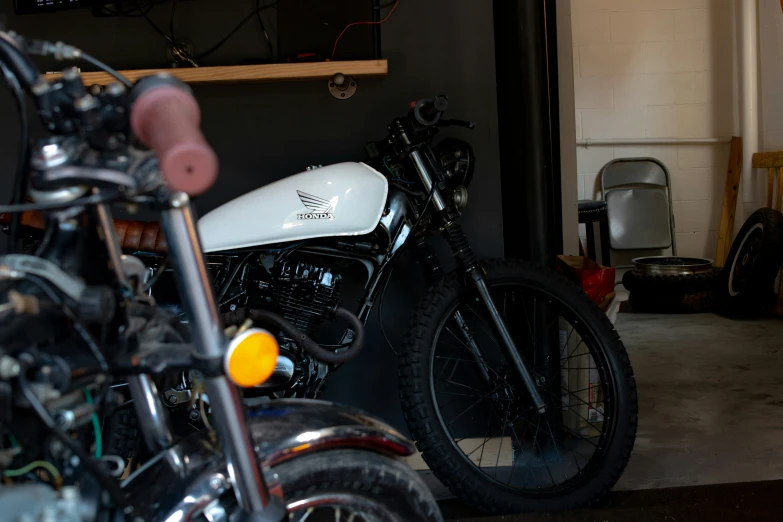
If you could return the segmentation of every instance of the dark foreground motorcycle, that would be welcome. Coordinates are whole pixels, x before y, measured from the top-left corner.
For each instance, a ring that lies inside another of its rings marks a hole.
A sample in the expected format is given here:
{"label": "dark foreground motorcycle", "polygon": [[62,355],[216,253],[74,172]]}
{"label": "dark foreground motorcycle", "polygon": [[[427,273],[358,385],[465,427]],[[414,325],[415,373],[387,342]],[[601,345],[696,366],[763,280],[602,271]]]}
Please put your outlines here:
{"label": "dark foreground motorcycle", "polygon": [[[260,386],[273,372],[278,350],[273,336],[246,323],[224,332],[202,255],[188,195],[208,189],[217,174],[217,161],[199,130],[199,110],[187,87],[167,75],[152,76],[133,84],[103,64],[99,65],[119,80],[98,96],[88,95],[76,69],[66,70],[61,78],[47,82],[30,59],[31,53],[100,63],[75,47],[22,38],[0,31],[0,68],[15,91],[26,130],[25,94],[31,99],[49,136],[33,147],[28,164],[25,150],[20,180],[29,172],[30,204],[18,203],[0,207],[1,212],[43,211],[45,233],[35,255],[12,253],[0,259],[0,519],[16,521],[253,521],[312,520],[359,521],[409,521],[442,520],[432,497],[417,475],[396,458],[413,453],[413,445],[392,429],[356,411],[317,401],[271,401],[245,411],[235,385]],[[112,203],[143,205],[159,211],[188,328],[183,330],[180,318],[161,309],[144,289],[146,269],[138,258],[122,255],[109,209]],[[123,479],[125,460],[104,452],[101,419],[133,407],[151,458]],[[201,430],[180,441],[173,434],[168,413],[157,390],[158,383],[186,372],[199,382],[191,388],[193,402],[202,415]],[[326,352],[334,363],[341,357],[321,346],[301,345],[316,360]],[[363,330],[355,323],[354,352],[361,348]],[[154,150],[148,151],[133,146],[133,136]],[[29,138],[24,131],[21,144],[26,148]]]}

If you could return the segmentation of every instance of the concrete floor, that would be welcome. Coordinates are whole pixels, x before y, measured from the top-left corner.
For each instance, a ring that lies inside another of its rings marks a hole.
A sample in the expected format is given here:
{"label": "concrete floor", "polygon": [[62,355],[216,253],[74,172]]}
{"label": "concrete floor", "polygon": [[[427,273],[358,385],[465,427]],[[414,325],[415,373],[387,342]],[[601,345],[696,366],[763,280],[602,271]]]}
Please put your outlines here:
{"label": "concrete floor", "polygon": [[441,510],[446,521],[453,522],[701,522],[709,521],[732,522],[780,522],[780,492],[783,487],[783,480],[782,481],[750,482],[714,485],[611,492],[601,505],[593,508],[554,513],[540,513],[486,517],[453,499],[440,502]]}
{"label": "concrete floor", "polygon": [[741,321],[719,317],[711,314],[678,315],[619,314],[616,326],[628,350],[637,380],[639,400],[639,431],[631,460],[616,489],[639,489],[781,479],[783,474],[783,320],[777,318]]}

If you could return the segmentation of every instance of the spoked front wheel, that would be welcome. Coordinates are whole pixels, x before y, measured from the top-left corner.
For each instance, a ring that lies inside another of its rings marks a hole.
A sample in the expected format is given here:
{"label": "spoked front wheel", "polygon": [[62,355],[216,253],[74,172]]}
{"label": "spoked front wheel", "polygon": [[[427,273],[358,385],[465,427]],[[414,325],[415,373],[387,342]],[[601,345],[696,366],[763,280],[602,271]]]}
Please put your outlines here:
{"label": "spoked front wheel", "polygon": [[484,266],[491,296],[546,401],[546,413],[539,414],[514,367],[509,363],[486,309],[476,294],[462,283],[462,274],[452,274],[433,287],[419,304],[403,348],[400,376],[401,396],[408,425],[429,467],[455,495],[485,512],[502,513],[567,509],[594,503],[610,490],[622,473],[629,459],[637,427],[637,402],[635,382],[627,353],[609,320],[581,290],[561,276],[541,267],[515,260],[488,261]]}
{"label": "spoked front wheel", "polygon": [[290,522],[442,522],[440,511],[428,488],[415,472],[403,462],[383,455],[361,450],[330,450],[305,456],[284,462],[273,469],[284,496]]}

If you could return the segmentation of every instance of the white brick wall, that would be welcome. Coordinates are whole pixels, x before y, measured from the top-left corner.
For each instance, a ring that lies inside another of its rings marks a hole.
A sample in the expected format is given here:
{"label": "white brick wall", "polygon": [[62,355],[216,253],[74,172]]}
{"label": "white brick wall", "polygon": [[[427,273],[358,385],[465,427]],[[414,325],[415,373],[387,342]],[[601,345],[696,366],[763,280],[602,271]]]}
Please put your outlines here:
{"label": "white brick wall", "polygon": [[762,93],[761,97],[762,149],[768,151],[783,150],[783,14],[778,0],[760,0],[759,5],[760,32],[759,30]]}
{"label": "white brick wall", "polygon": [[[572,10],[577,138],[682,137],[724,137],[736,133],[734,117],[733,12],[731,0],[572,0]],[[639,146],[593,146],[576,150],[579,199],[600,199],[599,171],[609,160],[622,157],[652,156],[665,163],[671,173],[678,248],[681,255],[714,257],[728,156],[728,145]],[[775,41],[781,61],[777,107],[780,117],[776,130],[783,150],[783,17],[780,16],[779,35]],[[777,4],[777,0],[760,0]]]}

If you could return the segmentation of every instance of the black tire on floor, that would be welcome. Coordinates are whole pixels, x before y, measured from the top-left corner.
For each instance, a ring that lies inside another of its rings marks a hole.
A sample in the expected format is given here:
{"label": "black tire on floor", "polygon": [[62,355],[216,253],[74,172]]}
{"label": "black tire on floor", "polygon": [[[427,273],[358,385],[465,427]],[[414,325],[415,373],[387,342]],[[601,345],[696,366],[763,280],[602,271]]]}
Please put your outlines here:
{"label": "black tire on floor", "polygon": [[484,512],[496,514],[538,511],[557,511],[595,504],[611,489],[622,474],[629,459],[636,435],[638,406],[635,380],[626,350],[608,318],[581,289],[554,271],[530,263],[514,260],[492,260],[483,262],[488,286],[512,283],[541,290],[564,304],[592,334],[603,358],[615,391],[616,411],[612,433],[608,437],[602,458],[590,472],[571,485],[546,494],[514,491],[493,480],[470,463],[452,441],[449,432],[444,427],[431,391],[433,345],[441,324],[460,302],[471,295],[463,283],[464,274],[451,273],[436,283],[418,303],[402,348],[399,374],[401,399],[407,424],[425,461],[437,477],[459,498]]}
{"label": "black tire on floor", "polygon": [[[347,449],[320,452],[289,460],[274,467],[287,505],[318,495],[334,495],[345,494],[365,499],[378,506],[387,513],[394,515],[394,519],[407,522],[438,522],[443,520],[436,502],[429,489],[417,473],[401,461],[368,451]],[[314,514],[313,519],[327,520]],[[350,513],[344,513],[347,519]]]}
{"label": "black tire on floor", "polygon": [[783,214],[771,208],[762,208],[753,213],[746,221],[734,240],[726,261],[719,288],[718,297],[721,310],[730,315],[748,315],[756,313],[768,305],[776,275],[783,262]]}
{"label": "black tire on floor", "polygon": [[717,293],[713,290],[680,294],[665,294],[637,290],[630,292],[629,300],[634,312],[669,314],[706,313],[714,310]]}
{"label": "black tire on floor", "polygon": [[686,275],[650,275],[632,270],[625,273],[623,277],[623,284],[630,293],[629,301],[635,311],[653,313],[703,313],[711,311],[714,307],[716,299],[716,294],[722,271],[718,267],[701,273]]}
{"label": "black tire on floor", "polygon": [[718,268],[699,273],[684,275],[650,275],[633,270],[626,272],[623,276],[623,286],[630,292],[638,291],[642,293],[656,293],[668,295],[681,295],[716,290],[722,270]]}

